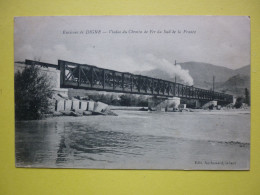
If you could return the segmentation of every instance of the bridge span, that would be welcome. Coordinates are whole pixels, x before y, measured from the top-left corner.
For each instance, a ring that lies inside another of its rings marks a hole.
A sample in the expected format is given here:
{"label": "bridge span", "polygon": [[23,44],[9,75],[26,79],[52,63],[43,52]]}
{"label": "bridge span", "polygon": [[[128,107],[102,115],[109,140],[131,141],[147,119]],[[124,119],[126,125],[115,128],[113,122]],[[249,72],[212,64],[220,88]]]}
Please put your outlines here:
{"label": "bridge span", "polygon": [[43,67],[51,67],[60,70],[60,88],[71,88],[103,91],[123,93],[150,95],[165,97],[176,97],[183,98],[209,101],[213,100],[224,103],[233,103],[233,96],[228,94],[218,92],[210,90],[203,89],[192,86],[190,86],[179,83],[146,76],[133,74],[126,72],[121,72],[113,70],[101,68],[91,65],[86,64],[82,64],[60,60],[58,60],[58,65],[35,61],[30,60],[26,60],[24,64],[31,65],[39,65]]}

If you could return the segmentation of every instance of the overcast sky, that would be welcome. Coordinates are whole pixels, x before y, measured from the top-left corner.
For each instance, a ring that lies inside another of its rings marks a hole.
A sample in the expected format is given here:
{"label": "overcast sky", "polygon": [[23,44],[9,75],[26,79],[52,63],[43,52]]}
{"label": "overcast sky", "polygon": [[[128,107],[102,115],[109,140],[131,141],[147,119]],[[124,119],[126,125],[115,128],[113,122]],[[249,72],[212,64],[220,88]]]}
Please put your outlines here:
{"label": "overcast sky", "polygon": [[[39,59],[44,62],[57,64],[58,59],[99,66],[116,70],[130,72],[148,70],[162,66],[161,61],[172,63],[176,60],[180,62],[192,61],[209,63],[234,69],[250,64],[250,19],[245,16],[167,16],[86,16],[84,17],[23,17],[15,19],[15,30],[14,34],[15,46],[15,61],[23,61],[26,59]],[[91,30],[97,30],[101,34],[85,34]],[[142,31],[142,33],[134,33],[131,31]],[[71,31],[74,34],[66,34]],[[127,33],[123,33],[124,29]]]}

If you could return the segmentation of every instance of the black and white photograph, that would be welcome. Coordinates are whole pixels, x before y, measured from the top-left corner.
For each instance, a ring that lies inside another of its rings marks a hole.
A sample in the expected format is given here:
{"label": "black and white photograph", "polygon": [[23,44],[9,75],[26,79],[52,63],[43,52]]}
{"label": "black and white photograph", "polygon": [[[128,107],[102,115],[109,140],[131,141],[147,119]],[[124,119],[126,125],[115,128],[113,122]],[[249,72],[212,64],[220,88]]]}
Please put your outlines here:
{"label": "black and white photograph", "polygon": [[246,16],[33,16],[14,18],[14,76],[15,110],[15,167],[50,168],[119,169],[192,170],[250,170],[250,164],[250,35],[250,17]]}

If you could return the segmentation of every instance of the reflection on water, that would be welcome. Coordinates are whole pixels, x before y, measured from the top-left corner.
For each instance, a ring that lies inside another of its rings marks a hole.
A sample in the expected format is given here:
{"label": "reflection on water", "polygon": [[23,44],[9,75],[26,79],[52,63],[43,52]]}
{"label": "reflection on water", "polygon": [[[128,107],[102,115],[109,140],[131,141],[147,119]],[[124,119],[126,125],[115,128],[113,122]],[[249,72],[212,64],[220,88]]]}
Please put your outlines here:
{"label": "reflection on water", "polygon": [[[86,168],[124,168],[147,169],[151,168],[160,169],[204,168],[194,166],[194,161],[199,160],[234,161],[237,162],[235,167],[227,166],[221,168],[226,169],[244,168],[248,167],[249,159],[249,130],[250,116],[241,114],[227,115],[217,115],[193,114],[189,113],[185,114],[175,113],[154,113],[126,111],[118,111],[119,116],[96,116],[75,118],[71,117],[64,117],[38,121],[32,121],[16,122],[16,166],[43,167],[63,167]],[[216,168],[216,166],[212,166],[207,168]]]}
{"label": "reflection on water", "polygon": [[[68,130],[63,134],[61,136],[60,143],[58,147],[58,153],[57,151],[58,156],[56,162],[58,163],[63,162],[67,159],[69,154],[73,153],[74,156],[78,158],[86,158],[92,160],[98,160],[91,157],[84,156],[85,153],[92,154],[111,154],[116,155],[125,154],[129,153],[133,155],[141,155],[134,152],[134,148],[135,149],[140,148],[139,146],[132,144],[132,142],[138,142],[138,137],[134,135],[131,135],[127,133],[108,131],[100,131],[94,127],[91,127],[87,125],[82,125],[78,124],[72,128],[78,129],[74,131]],[[127,152],[130,150],[133,152]],[[83,154],[83,156],[80,155]]]}

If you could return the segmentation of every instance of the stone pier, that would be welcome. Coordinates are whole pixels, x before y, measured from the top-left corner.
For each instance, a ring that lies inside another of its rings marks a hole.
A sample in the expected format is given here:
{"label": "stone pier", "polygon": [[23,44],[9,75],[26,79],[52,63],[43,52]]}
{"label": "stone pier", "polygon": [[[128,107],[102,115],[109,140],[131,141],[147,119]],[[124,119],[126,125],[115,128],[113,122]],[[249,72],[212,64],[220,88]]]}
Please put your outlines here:
{"label": "stone pier", "polygon": [[180,104],[180,98],[177,97],[169,98],[153,97],[148,99],[148,107],[150,110],[159,111],[172,111],[177,110]]}
{"label": "stone pier", "polygon": [[216,107],[217,105],[217,101],[210,101],[208,102],[201,107],[204,109],[206,109],[210,107]]}
{"label": "stone pier", "polygon": [[202,104],[200,100],[195,100],[195,108],[201,108]]}

